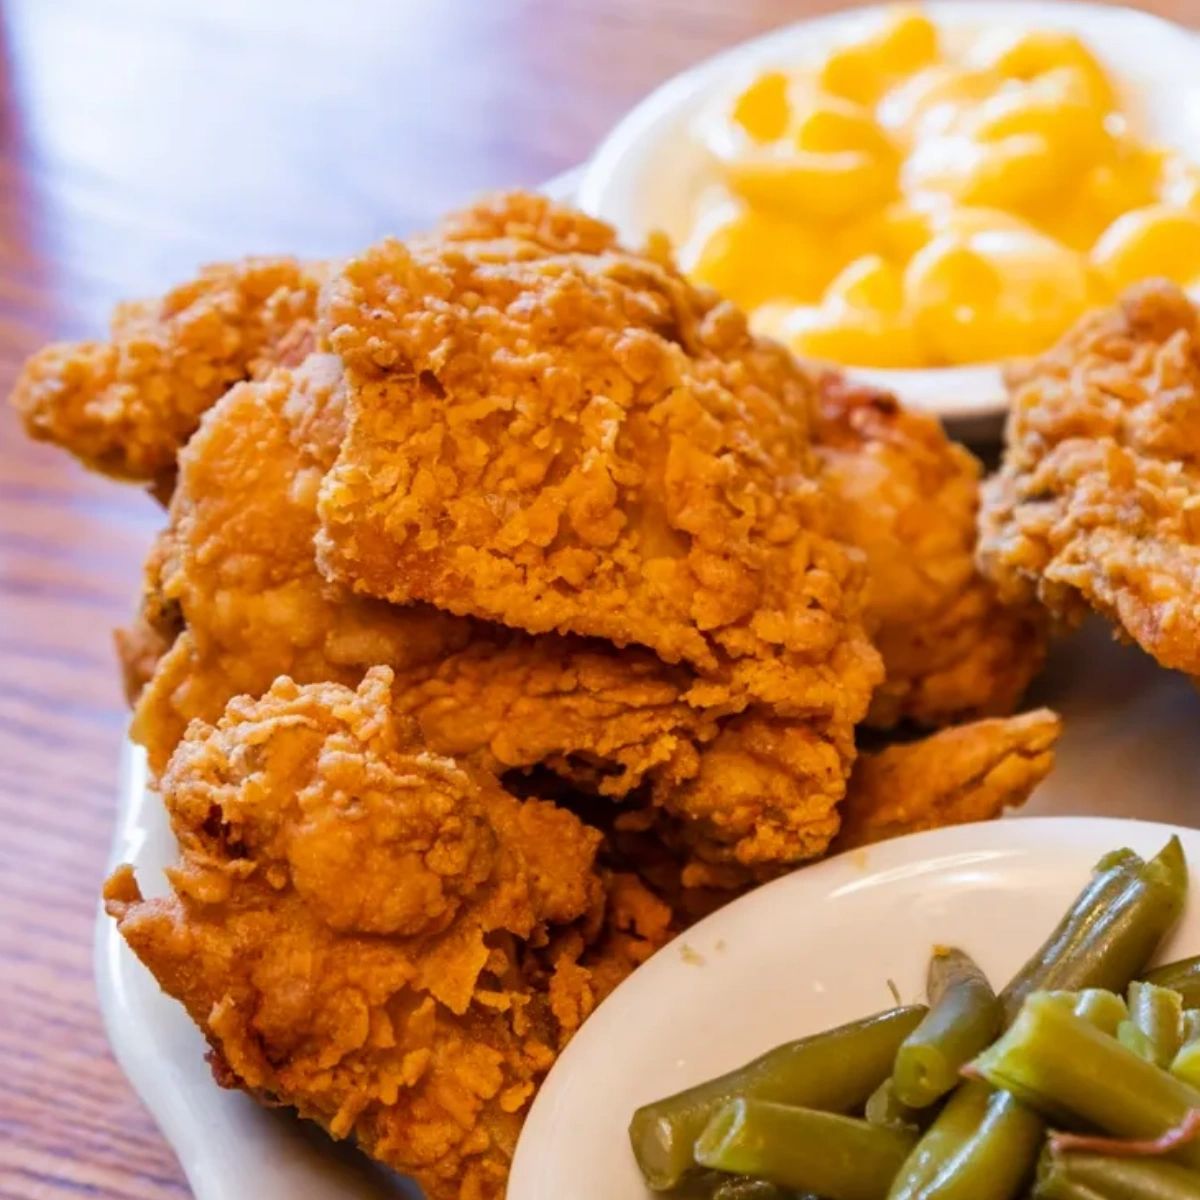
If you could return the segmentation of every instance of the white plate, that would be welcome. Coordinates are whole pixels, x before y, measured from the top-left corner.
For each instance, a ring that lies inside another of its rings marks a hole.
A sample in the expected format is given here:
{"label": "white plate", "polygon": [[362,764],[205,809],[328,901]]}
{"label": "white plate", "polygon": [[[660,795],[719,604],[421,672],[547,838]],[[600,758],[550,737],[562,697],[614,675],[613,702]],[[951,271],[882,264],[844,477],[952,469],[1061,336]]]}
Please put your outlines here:
{"label": "white plate", "polygon": [[[516,1155],[510,1186],[510,1200],[651,1200],[628,1147],[626,1128],[635,1107],[730,1069],[780,1043],[892,1006],[888,980],[895,982],[904,1003],[923,999],[923,980],[931,945],[943,942],[966,948],[995,982],[1007,979],[1043,941],[1102,854],[1121,845],[1152,855],[1176,831],[1169,826],[1116,819],[1020,819],[933,831],[839,856],[775,882],[721,909],[654,957],[611,996],[567,1047],[536,1099]],[[1169,952],[1181,954],[1200,950],[1200,901],[1193,897]],[[1200,867],[1200,832],[1182,833],[1189,859]]]}
{"label": "white plate", "polygon": [[[585,171],[579,190],[580,207],[615,224],[625,239],[636,245],[653,229],[662,229],[679,245],[689,232],[693,199],[715,176],[705,152],[690,134],[690,126],[711,98],[738,78],[775,64],[793,64],[819,55],[880,16],[877,6],[805,20],[732,48],[674,77],[639,104],[606,138]],[[998,25],[1065,29],[1081,35],[1122,82],[1126,100],[1144,135],[1200,158],[1200,38],[1173,23],[1130,9],[1048,0],[934,0],[923,6],[938,24],[953,29]],[[893,391],[909,404],[978,433],[992,427],[1007,405],[999,370],[995,365],[923,370],[854,370],[852,374]]]}
{"label": "white plate", "polygon": [[[180,1006],[165,997],[101,911],[96,924],[96,977],[105,1024],[117,1059],[178,1155],[197,1200],[370,1200],[419,1194],[287,1114],[262,1111],[246,1097],[217,1088],[203,1059],[205,1043]],[[1182,677],[1159,669],[1140,650],[1115,644],[1099,621],[1058,645],[1030,703],[1050,703],[1065,715],[1065,730],[1055,771],[1026,808],[1027,813],[1125,815],[1200,826],[1200,694]],[[624,1010],[626,988],[645,998],[642,970],[592,1017],[579,1043],[553,1072],[551,1093],[522,1138],[519,1155],[520,1175],[509,1200],[586,1200],[577,1192],[548,1193],[536,1171],[543,1156],[552,1163],[560,1152],[546,1131],[563,1089],[582,1088],[607,1113],[603,1076],[592,1077],[588,1047],[598,1044],[592,1023],[611,1027],[610,1009]],[[162,869],[174,859],[174,847],[160,803],[147,789],[140,752],[129,749],[112,862],[132,862],[147,893],[165,892]],[[1087,863],[1057,856],[1059,846],[1077,837],[1090,856],[1093,835],[1105,822],[1026,822],[1022,820],[939,835],[991,850],[1006,846],[1010,828],[1033,844],[1043,837],[1069,891]],[[773,998],[778,975],[759,971],[760,985],[734,1010],[747,1016],[738,1037],[772,1039],[769,1012],[785,1012],[793,1022],[779,1037],[825,1020],[808,990]],[[685,1006],[662,999],[642,1004],[629,1036],[654,1036],[677,1048],[676,1031],[690,1026],[689,1004],[705,1005],[705,989],[694,985]],[[784,891],[770,892],[768,926],[783,937],[816,930],[815,908],[789,916]],[[881,975],[857,955],[842,965],[865,992],[888,974],[914,979],[922,951],[916,949]],[[607,1051],[633,1081],[654,1079],[648,1091],[664,1091],[656,1080],[675,1078],[649,1073],[620,1038]],[[886,889],[870,891],[877,901],[874,918],[899,939],[912,915],[892,910]],[[830,868],[818,866],[800,870],[787,888],[804,888]],[[668,972],[679,950],[668,949],[649,968]],[[881,847],[868,853],[875,865],[904,850]],[[961,870],[955,877],[961,903],[973,904]],[[777,957],[782,971],[795,944],[780,940]],[[690,985],[707,984],[712,973],[692,971],[683,976]],[[1030,936],[1035,942],[1044,921],[1031,919]],[[933,840],[904,842],[905,847],[938,845]],[[625,1199],[615,1190],[598,1192],[610,1200]],[[986,957],[990,949],[973,941],[970,947]],[[1013,914],[988,914],[1003,924]],[[950,925],[938,937],[959,936]],[[736,1060],[741,1042],[727,1051]],[[619,1153],[611,1169],[622,1170]]]}

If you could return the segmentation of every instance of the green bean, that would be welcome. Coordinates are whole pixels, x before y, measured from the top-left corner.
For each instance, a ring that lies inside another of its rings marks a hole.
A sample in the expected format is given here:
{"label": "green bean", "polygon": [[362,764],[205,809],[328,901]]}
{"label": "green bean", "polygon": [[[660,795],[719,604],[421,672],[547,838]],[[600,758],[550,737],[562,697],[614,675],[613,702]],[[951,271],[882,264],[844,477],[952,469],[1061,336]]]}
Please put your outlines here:
{"label": "green bean", "polygon": [[1182,1021],[1183,1033],[1183,1041],[1185,1045],[1200,1038],[1200,1009],[1192,1008],[1184,1008]]}
{"label": "green bean", "polygon": [[1076,998],[1073,1010],[1075,1014],[1111,1036],[1115,1035],[1122,1021],[1128,1018],[1128,1008],[1124,1000],[1114,992],[1098,988],[1087,988],[1075,994]]}
{"label": "green bean", "polygon": [[786,1188],[818,1194],[828,1200],[885,1200],[889,1184],[915,1142],[915,1135],[837,1114],[757,1100],[735,1099],[718,1108],[695,1144],[695,1159],[705,1167],[764,1178]]}
{"label": "green bean", "polygon": [[721,1178],[709,1194],[712,1200],[792,1200],[793,1193],[765,1180],[745,1177]]}
{"label": "green bean", "polygon": [[1192,1041],[1183,1046],[1172,1061],[1169,1067],[1171,1074],[1200,1091],[1200,1041]]}
{"label": "green bean", "polygon": [[996,1091],[981,1081],[971,1080],[959,1087],[898,1172],[887,1200],[1007,1200],[1016,1195],[1032,1172],[1045,1129],[1042,1120],[1006,1093]]}
{"label": "green bean", "polygon": [[1129,1019],[1120,1024],[1117,1035],[1122,1044],[1160,1067],[1169,1068],[1180,1049],[1183,1038],[1182,1003],[1178,993],[1149,983],[1135,981],[1129,985]]}
{"label": "green bean", "polygon": [[922,1118],[926,1117],[926,1111],[914,1109],[903,1103],[896,1095],[892,1078],[885,1079],[866,1101],[864,1117],[871,1124],[909,1129],[918,1129],[925,1123]]}
{"label": "green bean", "polygon": [[998,999],[983,973],[968,955],[957,949],[944,949],[934,954],[929,966],[927,987],[930,1011],[898,1049],[892,1077],[893,1089],[898,1100],[911,1108],[927,1107],[958,1085],[960,1068],[990,1044],[1000,1033],[1002,1014]]}
{"label": "green bean", "polygon": [[[1072,990],[1102,988],[1121,990],[1141,970],[1181,911],[1186,887],[1186,864],[1178,840],[1174,838],[1150,864],[1129,850],[1118,850],[1100,859],[1091,878],[1040,950],[1026,963],[1001,994],[1006,1026],[1020,1009],[1023,998],[1031,992],[1051,988]],[[1039,1117],[1008,1096],[995,1094],[980,1081],[959,1088],[905,1164],[892,1189],[891,1200],[956,1200],[964,1196],[983,1200],[1011,1200],[1033,1168],[1044,1126]]]}
{"label": "green bean", "polygon": [[1171,1073],[1192,1086],[1200,1090],[1200,1009],[1186,1009],[1183,1014],[1182,1024],[1183,1032],[1183,1043],[1170,1066]]}
{"label": "green bean", "polygon": [[[1131,1138],[1158,1138],[1179,1127],[1200,1104],[1200,1092],[1143,1059],[1046,995],[1030,996],[1010,1030],[976,1060],[975,1067],[992,1085],[1009,1091],[1022,1102],[1055,1122],[1089,1124],[1115,1136]],[[1190,1142],[1173,1149],[1173,1156],[1187,1165],[1200,1168],[1200,1143]]]}
{"label": "green bean", "polygon": [[1077,1015],[1111,1036],[1116,1036],[1121,1024],[1129,1019],[1129,1011],[1124,1000],[1115,993],[1102,989],[1090,988],[1077,992],[1047,992],[1042,994],[1052,997]]}
{"label": "green bean", "polygon": [[1142,972],[1166,932],[1173,926],[1182,910],[1187,884],[1187,868],[1179,838],[1172,838],[1155,859],[1145,863],[1127,851],[1104,857],[1098,865],[1092,879],[1042,948],[1031,958],[1001,995],[1007,1024],[1013,1020],[1025,997],[1034,991],[1097,988],[1121,991]]}
{"label": "green bean", "polygon": [[675,1187],[694,1164],[693,1145],[715,1111],[728,1101],[738,1097],[779,1102],[843,1113],[860,1107],[890,1071],[898,1046],[925,1015],[923,1005],[893,1009],[817,1035],[782,1045],[732,1072],[636,1110],[628,1129],[633,1151],[648,1185],[657,1191]]}
{"label": "green bean", "polygon": [[1200,1006],[1200,955],[1158,966],[1147,972],[1143,977],[1144,981],[1179,992],[1185,1007]]}
{"label": "green bean", "polygon": [[1200,1200],[1200,1176],[1180,1166],[1164,1161],[1122,1158],[1082,1153],[1055,1154],[1048,1152],[1043,1155],[1034,1196],[1039,1200]]}

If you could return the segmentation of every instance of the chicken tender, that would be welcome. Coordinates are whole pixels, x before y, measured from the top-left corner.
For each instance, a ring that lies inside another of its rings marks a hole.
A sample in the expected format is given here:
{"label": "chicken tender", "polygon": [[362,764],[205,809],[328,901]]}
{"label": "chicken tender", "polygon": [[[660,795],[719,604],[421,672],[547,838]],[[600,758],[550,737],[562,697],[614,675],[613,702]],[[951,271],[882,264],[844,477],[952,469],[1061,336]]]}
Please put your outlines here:
{"label": "chicken tender", "polygon": [[1089,316],[1054,349],[1010,374],[1011,409],[1003,468],[987,486],[981,521],[980,564],[1004,595],[1023,602],[1036,597],[1059,618],[1072,623],[1091,607],[1115,622],[1119,630],[1165,666],[1200,676],[1200,375],[1200,317],[1184,293],[1167,282],[1149,282],[1129,290],[1116,308]]}
{"label": "chicken tender", "polygon": [[[536,800],[517,801],[492,778],[425,750],[404,721],[391,718],[391,672],[376,668],[354,692],[333,683],[302,687],[281,678],[261,700],[237,699],[215,727],[194,724],[162,776],[162,791],[181,850],[167,899],[143,899],[128,867],[119,869],[106,886],[106,904],[129,944],[169,993],[181,1001],[209,1040],[216,1078],[272,1104],[288,1105],[421,1182],[431,1200],[500,1198],[520,1122],[540,1078],[583,1015],[561,1001],[584,995],[575,980],[551,1003],[557,969],[556,931],[592,921],[606,894],[594,864],[599,836],[566,811]],[[572,973],[587,970],[577,961],[562,960]]]}
{"label": "chicken tender", "polygon": [[859,758],[841,812],[841,830],[831,849],[837,852],[917,831],[995,818],[1005,810],[1022,804],[1053,767],[1053,750],[1061,731],[1061,719],[1048,709],[1040,709],[1013,717],[986,719],[935,733],[917,742],[896,745]]}
{"label": "chicken tender", "polygon": [[1013,711],[1045,656],[1045,614],[1026,598],[1005,604],[974,566],[980,465],[964,447],[950,441],[935,418],[903,410],[892,396],[829,374],[820,381],[813,431],[824,482],[841,502],[834,506],[836,534],[865,552],[868,568],[866,621],[885,662],[886,680],[873,696],[868,723],[885,728],[905,720],[932,727]]}
{"label": "chicken tender", "polygon": [[34,355],[26,364],[11,396],[31,437],[61,445],[94,470],[124,478],[164,484],[173,472],[176,453],[196,429],[202,414],[236,382],[265,375],[276,364],[298,364],[311,348],[312,321],[323,267],[305,265],[289,258],[264,258],[208,267],[194,280],[171,290],[162,299],[118,305],[107,342],[53,343]]}
{"label": "chicken tender", "polygon": [[781,347],[752,338],[736,310],[688,284],[663,255],[626,253],[603,227],[538,197],[510,196],[459,223],[477,241],[384,242],[349,262],[328,287],[329,343],[347,370],[349,428],[336,463],[321,485],[319,560],[324,571],[361,593],[403,603],[418,600],[534,633],[571,633],[649,647],[668,663],[689,663],[701,676],[694,696],[701,704],[710,681],[789,715],[850,727],[863,716],[880,667],[860,622],[861,573],[852,554],[826,532],[830,519],[806,431],[808,378]]}

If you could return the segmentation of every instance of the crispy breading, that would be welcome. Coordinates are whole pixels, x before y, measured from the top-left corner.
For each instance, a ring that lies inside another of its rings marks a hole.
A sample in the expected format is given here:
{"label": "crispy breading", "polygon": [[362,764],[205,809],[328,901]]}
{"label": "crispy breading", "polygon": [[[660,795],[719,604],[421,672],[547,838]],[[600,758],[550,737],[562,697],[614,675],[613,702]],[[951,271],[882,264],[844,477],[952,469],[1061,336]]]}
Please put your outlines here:
{"label": "crispy breading", "polygon": [[[149,562],[142,628],[160,625],[164,611],[178,614],[183,629],[138,698],[133,735],[148,748],[152,769],[161,769],[192,718],[214,721],[234,694],[262,694],[280,674],[303,683],[329,681],[355,685],[369,666],[385,663],[399,669],[436,659],[470,640],[470,624],[428,608],[403,609],[356,597],[325,581],[314,568],[312,544],[316,487],[341,427],[340,368],[332,356],[312,355],[295,372],[281,367],[264,380],[235,386],[218,404],[183,451],[168,526]],[[134,636],[131,645],[140,648],[145,639]]]}
{"label": "crispy breading", "polygon": [[311,326],[323,267],[302,264],[291,258],[254,258],[235,263],[213,265],[157,300],[119,304],[112,320],[109,340],[50,344],[28,360],[11,396],[31,436],[59,444],[94,469],[120,477],[161,483],[171,477],[177,452],[194,431],[203,413],[236,381],[263,376],[276,364],[299,363],[311,347]]}
{"label": "crispy breading", "polygon": [[121,309],[109,343],[50,348],[29,364],[15,395],[33,434],[59,441],[91,465],[171,492],[169,522],[147,562],[142,610],[119,642],[136,718],[181,850],[166,899],[144,899],[128,868],[109,880],[105,900],[128,942],[207,1035],[218,1080],[298,1111],[420,1180],[431,1200],[499,1200],[524,1109],[561,1047],[604,996],[673,934],[730,896],[829,849],[994,812],[1021,799],[1048,768],[1058,720],[1046,713],[964,727],[856,760],[855,731],[888,667],[870,720],[934,722],[1011,707],[1040,656],[1040,632],[1027,595],[1006,608],[971,569],[977,466],[928,419],[799,365],[778,346],[753,338],[733,308],[681,278],[658,240],[641,254],[619,248],[608,226],[537,197],[512,194],[480,203],[405,245],[388,240],[336,269],[276,260],[214,268],[161,301]]}
{"label": "crispy breading", "polygon": [[486,219],[461,219],[479,241],[384,242],[347,263],[328,287],[329,344],[347,366],[349,426],[338,460],[321,485],[319,557],[323,570],[362,593],[403,603],[416,600],[534,632],[559,631],[648,646],[668,662],[688,662],[706,679],[771,705],[782,714],[852,725],[862,716],[880,668],[859,621],[861,571],[827,529],[830,518],[807,440],[807,377],[781,347],[751,337],[740,313],[684,280],[664,256],[624,252],[592,222],[538,197],[511,196],[492,205]]}
{"label": "crispy breading", "polygon": [[[135,708],[134,734],[149,750],[152,769],[161,769],[192,718],[214,721],[234,694],[260,695],[282,673],[302,682],[335,681],[353,686],[369,666],[383,662],[398,671],[397,707],[416,719],[429,746],[498,771],[544,766],[592,791],[619,799],[647,785],[646,800],[679,820],[696,853],[712,860],[791,861],[821,853],[837,824],[833,816],[854,747],[798,719],[748,718],[722,730],[723,721],[742,706],[713,686],[707,689],[707,706],[690,703],[695,674],[635,646],[619,652],[606,642],[548,634],[537,637],[451,616],[424,605],[401,607],[355,596],[317,573],[312,552],[315,483],[339,443],[341,396],[336,359],[315,354],[297,371],[280,369],[266,380],[236,387],[212,410],[182,455],[169,526],[150,562],[144,629],[182,618],[183,631],[157,665]],[[774,729],[770,748],[735,749],[763,724]],[[148,639],[130,635],[126,647],[139,652]]]}
{"label": "crispy breading", "polygon": [[[368,1152],[420,1180],[431,1200],[500,1198],[519,1123],[539,1080],[590,1004],[614,983],[620,956],[608,952],[591,998],[576,978],[554,985],[558,958],[574,976],[588,968],[551,945],[555,930],[579,922],[599,930],[606,890],[594,864],[599,835],[562,808],[506,794],[493,778],[426,751],[407,721],[392,718],[390,671],[369,671],[356,693],[335,684],[298,685],[281,678],[261,700],[235,699],[216,726],[193,725],[163,775],[160,787],[181,849],[169,898],[144,900],[127,867],[118,871],[106,887],[106,903],[126,939],[166,991],[181,1001],[210,1041],[217,1079],[317,1120],[338,1138],[352,1135]],[[613,918],[613,929],[637,925],[627,911]]]}
{"label": "crispy breading", "polygon": [[1054,747],[1061,732],[1061,718],[1046,708],[1011,717],[987,719],[937,732],[917,742],[896,745],[859,758],[841,810],[842,828],[831,849],[836,852],[917,831],[994,818],[1008,808],[1021,806],[1053,766]]}
{"label": "crispy breading", "polygon": [[1048,353],[1010,372],[1011,407],[1002,470],[987,484],[981,523],[980,564],[1006,596],[1024,600],[1035,597],[1060,618],[1073,623],[1090,607],[1114,621],[1120,630],[1165,666],[1200,676],[1200,377],[1200,316],[1183,292],[1167,282],[1152,281],[1130,289],[1115,308],[1089,316]]}
{"label": "crispy breading", "polygon": [[950,441],[935,418],[904,410],[891,395],[829,373],[820,380],[812,432],[825,483],[837,496],[835,529],[840,537],[864,550],[868,568],[866,621],[885,663],[886,680],[874,694],[867,722],[885,727],[907,719],[931,727],[1012,711],[1045,658],[1045,619],[1040,607],[1028,601],[1002,602],[993,586],[978,573],[974,561],[980,464],[964,447]]}

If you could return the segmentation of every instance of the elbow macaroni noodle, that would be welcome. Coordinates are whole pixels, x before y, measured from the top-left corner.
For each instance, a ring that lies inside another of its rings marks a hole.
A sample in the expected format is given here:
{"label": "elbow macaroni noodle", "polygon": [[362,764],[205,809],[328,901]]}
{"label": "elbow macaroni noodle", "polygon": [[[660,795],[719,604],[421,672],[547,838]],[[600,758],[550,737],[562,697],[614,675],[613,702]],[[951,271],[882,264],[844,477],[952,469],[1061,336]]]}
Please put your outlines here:
{"label": "elbow macaroni noodle", "polygon": [[1056,31],[991,31],[954,41],[917,9],[895,9],[876,30],[802,70],[769,70],[749,82],[702,130],[722,182],[700,198],[696,221],[681,255],[691,273],[751,311],[755,326],[809,356],[865,367],[920,367],[985,362],[1044,349],[1082,314],[1137,279],[1160,274],[1188,286],[1200,281],[1200,167],[1133,137],[1107,72],[1076,36]]}

